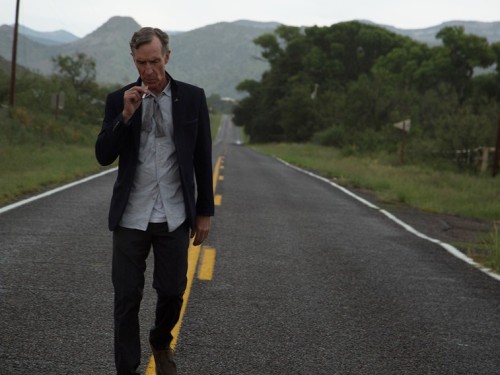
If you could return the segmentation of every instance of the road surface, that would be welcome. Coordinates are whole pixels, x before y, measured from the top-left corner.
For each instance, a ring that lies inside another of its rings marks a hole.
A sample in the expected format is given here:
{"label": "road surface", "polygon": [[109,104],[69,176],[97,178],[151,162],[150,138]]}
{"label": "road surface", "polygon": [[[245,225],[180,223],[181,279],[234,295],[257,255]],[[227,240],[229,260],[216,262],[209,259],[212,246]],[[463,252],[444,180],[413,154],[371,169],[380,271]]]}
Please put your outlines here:
{"label": "road surface", "polygon": [[[217,207],[210,236],[194,265],[189,297],[176,345],[179,374],[200,375],[329,374],[500,374],[500,282],[451,255],[440,246],[410,233],[385,216],[330,185],[242,145],[239,131],[225,116],[221,130],[214,140],[214,161],[217,165],[216,192]],[[0,374],[113,374],[112,331],[112,289],[110,277],[111,236],[106,227],[107,211],[115,173],[109,173],[48,196],[0,213]],[[154,297],[149,276],[141,316],[144,340],[142,370],[144,374],[150,358],[146,334],[153,317]],[[204,253],[213,255],[208,277],[202,272]]]}

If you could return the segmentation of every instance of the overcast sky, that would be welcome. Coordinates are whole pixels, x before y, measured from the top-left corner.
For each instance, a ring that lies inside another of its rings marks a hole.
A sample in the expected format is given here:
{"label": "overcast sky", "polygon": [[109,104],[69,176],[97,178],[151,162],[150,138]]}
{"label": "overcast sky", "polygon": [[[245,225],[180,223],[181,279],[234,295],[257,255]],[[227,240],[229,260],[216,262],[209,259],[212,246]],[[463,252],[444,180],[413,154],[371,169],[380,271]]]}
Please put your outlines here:
{"label": "overcast sky", "polygon": [[[500,0],[304,0],[148,0],[20,0],[20,8],[19,23],[38,31],[53,31],[62,29],[82,37],[94,31],[113,16],[131,16],[142,26],[151,26],[172,31],[185,31],[224,21],[229,22],[244,19],[259,21],[274,21],[293,26],[327,26],[341,21],[358,20],[367,20],[406,29],[430,27],[451,20],[466,20],[490,22],[500,20]],[[0,0],[0,24],[14,24],[15,16],[16,0]]]}

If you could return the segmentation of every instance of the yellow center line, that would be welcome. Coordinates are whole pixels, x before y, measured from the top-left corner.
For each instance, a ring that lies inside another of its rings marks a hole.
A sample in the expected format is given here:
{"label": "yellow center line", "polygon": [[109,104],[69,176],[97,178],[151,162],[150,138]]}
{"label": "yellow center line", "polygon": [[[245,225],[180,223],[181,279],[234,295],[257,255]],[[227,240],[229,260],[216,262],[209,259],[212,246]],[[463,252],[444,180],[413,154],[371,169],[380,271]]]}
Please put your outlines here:
{"label": "yellow center line", "polygon": [[[183,298],[183,304],[181,309],[179,321],[177,323],[172,332],[173,339],[171,343],[171,348],[175,349],[185,311],[190,294],[195,272],[197,267],[200,253],[200,246],[193,246],[191,241],[188,251],[188,260],[187,283],[185,292]],[[215,249],[207,247],[204,252],[204,260],[200,270],[203,269],[203,273],[204,277],[209,277],[211,278],[202,280],[211,280],[215,258]],[[213,181],[213,189],[215,191],[219,177],[219,172],[221,168],[222,157],[218,157],[214,170]],[[149,363],[146,369],[145,375],[155,375],[155,364],[154,357],[151,355]]]}
{"label": "yellow center line", "polygon": [[208,281],[212,280],[214,266],[215,262],[216,251],[214,247],[209,247],[203,246],[202,257],[200,267],[198,273],[198,278],[204,281]]}
{"label": "yellow center line", "polygon": [[222,201],[222,195],[218,194],[217,193],[214,197],[214,202],[215,206],[220,206]]}
{"label": "yellow center line", "polygon": [[214,192],[215,192],[217,184],[218,178],[219,180],[219,175],[221,167],[222,160],[222,156],[219,156],[216,163],[214,168],[213,181],[213,188]]}

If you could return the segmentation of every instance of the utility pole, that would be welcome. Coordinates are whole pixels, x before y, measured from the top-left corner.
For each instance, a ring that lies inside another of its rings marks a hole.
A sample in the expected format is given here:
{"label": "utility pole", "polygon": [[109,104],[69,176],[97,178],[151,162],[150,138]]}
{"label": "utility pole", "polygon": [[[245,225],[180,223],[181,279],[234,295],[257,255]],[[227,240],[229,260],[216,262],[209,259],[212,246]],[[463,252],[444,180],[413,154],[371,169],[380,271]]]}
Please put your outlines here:
{"label": "utility pole", "polygon": [[11,78],[10,93],[9,104],[11,108],[14,107],[15,101],[15,92],[16,76],[17,54],[17,50],[18,28],[19,10],[20,6],[20,0],[16,0],[16,12],[14,29],[13,38],[12,55],[11,64]]}

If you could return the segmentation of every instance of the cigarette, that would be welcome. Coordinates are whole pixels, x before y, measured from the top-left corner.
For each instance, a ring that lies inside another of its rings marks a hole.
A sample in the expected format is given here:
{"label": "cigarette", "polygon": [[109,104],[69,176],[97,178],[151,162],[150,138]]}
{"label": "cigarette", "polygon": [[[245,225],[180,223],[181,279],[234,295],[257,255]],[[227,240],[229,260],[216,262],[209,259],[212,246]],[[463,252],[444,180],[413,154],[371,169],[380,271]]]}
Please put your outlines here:
{"label": "cigarette", "polygon": [[146,96],[146,93],[143,93],[142,98],[143,100]]}

